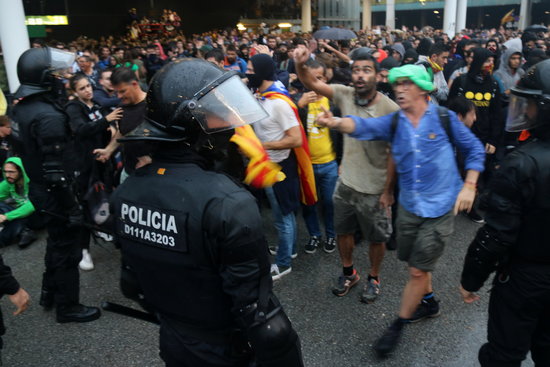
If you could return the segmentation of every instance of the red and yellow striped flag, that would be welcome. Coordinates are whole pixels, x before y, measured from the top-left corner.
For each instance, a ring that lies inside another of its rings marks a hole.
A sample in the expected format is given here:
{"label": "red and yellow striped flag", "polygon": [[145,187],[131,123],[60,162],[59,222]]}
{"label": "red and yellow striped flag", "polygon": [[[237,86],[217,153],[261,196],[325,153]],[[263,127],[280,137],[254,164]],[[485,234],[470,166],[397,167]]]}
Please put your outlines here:
{"label": "red and yellow striped flag", "polygon": [[310,155],[307,137],[306,135],[299,116],[298,109],[294,103],[289,97],[282,93],[272,91],[261,93],[261,96],[270,99],[281,99],[288,103],[292,109],[298,121],[302,137],[302,146],[293,149],[296,156],[298,168],[298,173],[300,181],[301,202],[306,205],[314,205],[317,201],[317,194],[314,173]]}
{"label": "red and yellow striped flag", "polygon": [[245,173],[245,183],[257,188],[263,188],[272,186],[276,183],[284,180],[286,176],[281,171],[281,166],[271,161],[261,142],[258,138],[250,125],[246,125],[235,128],[235,134],[231,137],[230,141],[238,145],[241,150],[250,160]]}

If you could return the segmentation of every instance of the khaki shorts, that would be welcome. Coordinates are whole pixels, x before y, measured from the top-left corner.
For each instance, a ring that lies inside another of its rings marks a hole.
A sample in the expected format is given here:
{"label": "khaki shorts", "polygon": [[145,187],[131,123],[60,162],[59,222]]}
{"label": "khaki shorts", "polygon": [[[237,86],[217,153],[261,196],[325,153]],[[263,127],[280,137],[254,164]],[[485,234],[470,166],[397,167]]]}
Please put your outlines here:
{"label": "khaki shorts", "polygon": [[379,202],[380,195],[373,195],[358,192],[344,184],[339,179],[333,196],[334,208],[334,219],[335,231],[337,235],[343,235],[354,234],[358,229],[362,231],[363,238],[370,242],[380,243],[388,240],[392,231],[391,218],[387,216],[387,210],[380,208]]}
{"label": "khaki shorts", "polygon": [[414,267],[426,272],[432,272],[438,259],[443,253],[445,245],[448,243],[454,228],[454,216],[451,210],[439,218],[423,218],[407,211],[401,206],[399,206],[396,224],[397,255],[400,260],[408,262],[409,267]]}

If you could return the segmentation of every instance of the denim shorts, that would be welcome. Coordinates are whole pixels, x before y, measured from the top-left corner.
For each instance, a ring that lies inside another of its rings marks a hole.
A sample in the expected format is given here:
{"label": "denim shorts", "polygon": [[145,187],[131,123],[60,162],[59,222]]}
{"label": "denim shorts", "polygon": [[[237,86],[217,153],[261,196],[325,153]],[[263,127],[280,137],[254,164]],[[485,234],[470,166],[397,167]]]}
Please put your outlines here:
{"label": "denim shorts", "polygon": [[440,217],[436,218],[423,218],[409,212],[399,205],[396,223],[397,254],[399,259],[408,263],[409,267],[414,267],[426,272],[432,272],[437,261],[443,253],[445,246],[449,241],[454,229],[454,217],[452,210]]}
{"label": "denim shorts", "polygon": [[364,239],[370,242],[380,243],[388,240],[392,232],[391,217],[388,216],[386,209],[381,208],[379,203],[380,195],[372,195],[359,192],[345,185],[339,179],[333,196],[334,208],[334,221],[336,234],[341,235],[354,234],[357,230],[361,230]]}

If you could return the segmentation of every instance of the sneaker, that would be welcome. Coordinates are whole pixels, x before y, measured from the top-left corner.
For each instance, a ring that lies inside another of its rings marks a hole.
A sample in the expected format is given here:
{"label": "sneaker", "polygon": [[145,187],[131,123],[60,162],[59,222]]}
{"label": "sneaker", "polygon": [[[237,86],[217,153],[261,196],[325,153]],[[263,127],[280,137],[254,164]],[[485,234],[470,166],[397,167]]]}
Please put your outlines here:
{"label": "sneaker", "polygon": [[397,345],[401,335],[401,330],[396,329],[391,327],[388,327],[382,336],[377,340],[373,346],[373,348],[379,357],[385,357],[389,355],[393,351]]}
{"label": "sneaker", "polygon": [[332,237],[329,237],[325,242],[324,247],[324,251],[327,253],[331,253],[335,251],[336,247],[336,239]]}
{"label": "sneaker", "polygon": [[473,209],[468,213],[465,215],[472,221],[479,224],[484,224],[485,222],[484,218],[474,209]]}
{"label": "sneaker", "polygon": [[440,316],[439,301],[435,299],[435,302],[428,302],[423,299],[417,308],[415,312],[412,317],[407,322],[414,323],[420,321],[426,318],[434,318]]}
{"label": "sneaker", "polygon": [[338,284],[336,288],[332,289],[332,293],[337,296],[341,297],[347,295],[351,288],[356,285],[360,281],[360,277],[356,270],[354,270],[354,274],[350,276],[344,276],[343,274],[339,276],[338,280]]}
{"label": "sneaker", "polygon": [[271,273],[272,279],[273,281],[281,279],[284,276],[288,274],[292,271],[292,267],[280,266],[280,267],[276,264],[272,264],[271,267]]}
{"label": "sneaker", "polygon": [[376,279],[370,279],[365,286],[360,298],[361,302],[366,303],[371,303],[375,301],[380,293],[380,282],[375,280]]}
{"label": "sneaker", "polygon": [[83,248],[82,253],[82,259],[79,264],[79,268],[84,271],[90,271],[94,269],[94,264],[91,256],[88,250]]}
{"label": "sneaker", "polygon": [[320,243],[320,238],[317,236],[312,236],[309,241],[308,244],[306,244],[304,249],[306,253],[311,254],[315,253]]}

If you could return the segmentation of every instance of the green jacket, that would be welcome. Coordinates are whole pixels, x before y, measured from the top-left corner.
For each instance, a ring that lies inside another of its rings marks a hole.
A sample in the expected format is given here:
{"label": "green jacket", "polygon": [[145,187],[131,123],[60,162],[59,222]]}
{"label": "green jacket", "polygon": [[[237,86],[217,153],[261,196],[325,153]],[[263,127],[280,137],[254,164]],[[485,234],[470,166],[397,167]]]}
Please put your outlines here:
{"label": "green jacket", "polygon": [[28,198],[29,184],[30,181],[23,166],[20,158],[16,157],[11,157],[6,160],[5,163],[11,163],[16,165],[20,168],[24,178],[23,194],[21,195],[17,193],[15,184],[11,184],[6,180],[4,172],[2,167],[2,173],[4,180],[0,184],[0,201],[4,201],[11,198],[15,201],[15,209],[4,214],[8,220],[12,220],[26,217],[33,213],[35,209],[32,203]]}

